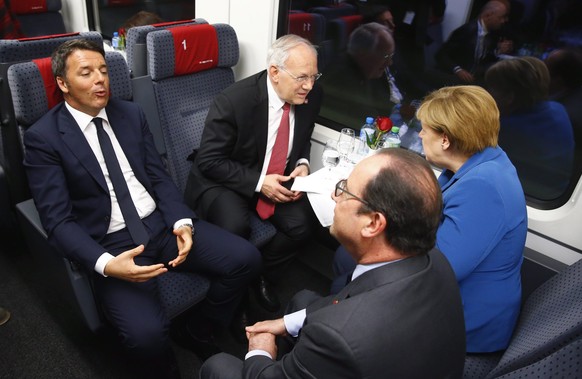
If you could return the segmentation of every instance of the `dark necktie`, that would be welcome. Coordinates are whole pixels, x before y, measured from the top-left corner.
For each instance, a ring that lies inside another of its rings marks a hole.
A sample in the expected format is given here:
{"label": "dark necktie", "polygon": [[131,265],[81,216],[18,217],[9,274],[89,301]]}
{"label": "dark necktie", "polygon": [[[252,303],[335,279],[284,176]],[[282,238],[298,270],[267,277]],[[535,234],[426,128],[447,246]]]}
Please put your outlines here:
{"label": "dark necktie", "polygon": [[101,118],[94,118],[93,121],[97,129],[97,135],[113,187],[123,216],[128,230],[133,240],[136,245],[146,245],[149,240],[149,236],[140,218],[130,195],[129,189],[126,182],[110,139],[103,127]]}
{"label": "dark necktie", "polygon": [[[285,169],[287,157],[289,141],[289,134],[290,130],[289,119],[290,103],[285,103],[283,107],[283,113],[275,142],[266,174],[276,174],[283,175]],[[265,220],[274,214],[275,204],[262,196],[258,200],[256,210],[261,219]]]}

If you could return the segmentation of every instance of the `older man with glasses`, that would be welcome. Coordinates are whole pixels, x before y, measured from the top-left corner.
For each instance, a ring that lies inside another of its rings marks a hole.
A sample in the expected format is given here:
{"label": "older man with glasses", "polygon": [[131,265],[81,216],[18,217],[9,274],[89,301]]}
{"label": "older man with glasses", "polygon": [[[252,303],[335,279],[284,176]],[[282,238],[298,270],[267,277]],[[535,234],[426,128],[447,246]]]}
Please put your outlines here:
{"label": "older man with glasses", "polygon": [[250,236],[249,220],[252,213],[272,223],[277,229],[277,235],[261,250],[263,257],[263,273],[254,287],[260,304],[269,311],[277,311],[281,305],[271,286],[280,276],[285,266],[311,235],[316,225],[316,219],[306,197],[301,193],[289,189],[294,177],[309,175],[310,139],[320,107],[322,92],[316,82],[321,75],[318,71],[316,50],[306,39],[293,35],[287,35],[276,40],[268,52],[267,69],[232,85],[216,97],[208,113],[200,147],[196,153],[185,193],[187,203],[198,211],[203,218],[245,238]]}

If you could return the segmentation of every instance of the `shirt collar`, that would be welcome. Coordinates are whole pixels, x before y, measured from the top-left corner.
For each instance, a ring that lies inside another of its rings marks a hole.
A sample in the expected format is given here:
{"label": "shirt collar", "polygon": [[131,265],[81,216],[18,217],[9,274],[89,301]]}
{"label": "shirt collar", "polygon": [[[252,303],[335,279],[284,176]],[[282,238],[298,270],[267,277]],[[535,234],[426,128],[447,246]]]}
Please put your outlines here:
{"label": "shirt collar", "polygon": [[353,281],[354,280],[358,277],[366,272],[371,270],[382,266],[400,261],[401,259],[397,259],[399,260],[395,260],[387,262],[383,262],[368,264],[358,264],[354,270],[352,276],[351,280]]}
{"label": "shirt collar", "polygon": [[267,89],[268,95],[269,107],[273,108],[276,111],[282,108],[285,102],[279,98],[271,82],[270,76],[269,76],[267,72]]}
{"label": "shirt collar", "polygon": [[[92,121],[94,117],[78,110],[69,105],[66,101],[65,105],[67,109],[71,114],[83,132],[87,128]],[[105,120],[109,123],[105,109],[106,108],[102,108],[97,116]]]}

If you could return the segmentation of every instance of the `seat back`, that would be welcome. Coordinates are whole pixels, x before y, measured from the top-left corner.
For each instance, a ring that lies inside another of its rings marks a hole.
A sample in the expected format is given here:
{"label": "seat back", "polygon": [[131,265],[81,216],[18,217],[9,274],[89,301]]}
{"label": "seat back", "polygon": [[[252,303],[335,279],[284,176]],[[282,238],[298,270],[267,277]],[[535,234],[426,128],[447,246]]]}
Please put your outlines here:
{"label": "seat back", "polygon": [[332,20],[328,24],[327,33],[328,39],[334,41],[334,53],[337,54],[345,51],[350,36],[354,29],[355,29],[362,23],[363,17],[362,15],[351,15],[347,16],[342,16]]}
{"label": "seat back", "polygon": [[[21,138],[26,129],[62,100],[62,94],[58,88],[50,69],[50,57],[13,65],[8,69],[8,78],[14,104],[15,115]],[[163,307],[170,318],[175,317],[203,299],[208,291],[209,280],[199,275],[190,273],[168,272],[157,280]],[[94,332],[99,331],[104,325],[102,316],[92,291],[91,281],[82,268],[69,259],[65,259],[65,268],[76,301],[87,325]],[[123,56],[117,52],[107,52],[105,58],[107,63],[110,82],[110,97],[131,101],[132,91],[129,69]],[[26,235],[31,235],[29,248],[34,252],[41,252],[45,255],[47,250],[52,250],[46,241],[47,237],[31,199],[18,204],[17,209],[23,230],[27,231]]]}
{"label": "seat back", "polygon": [[[552,277],[535,290],[524,303],[517,325],[507,349],[501,354],[474,354],[467,357],[465,364],[465,378],[504,378],[549,377],[553,374],[562,377],[579,377],[582,372],[582,361],[580,357],[580,349],[582,342],[582,260],[579,261]],[[570,376],[565,372],[576,373]]]}
{"label": "seat back", "polygon": [[167,152],[168,169],[180,191],[184,191],[191,163],[187,159],[194,149],[199,147],[207,113],[214,97],[234,82],[234,74],[232,68],[238,61],[239,55],[238,41],[234,28],[225,24],[202,24],[183,26],[152,32],[147,35],[148,68],[152,79],[159,116]]}
{"label": "seat back", "polygon": [[298,35],[306,39],[315,45],[319,44],[325,39],[326,33],[326,21],[324,16],[320,14],[303,12],[289,13],[289,33]]}
{"label": "seat back", "polygon": [[59,34],[63,34],[67,32],[64,23],[63,18],[60,12],[62,7],[61,0],[10,0],[10,7],[11,10],[20,24],[22,32],[27,37],[32,37]]}
{"label": "seat back", "polygon": [[[56,83],[51,70],[51,61],[48,57],[10,66],[8,73],[8,80],[12,94],[15,116],[21,135],[34,123],[54,106],[63,100],[62,94]],[[122,55],[116,52],[107,52],[105,56],[108,68],[108,73],[110,80],[110,97],[126,100],[132,100],[132,89],[129,74],[129,70]]]}
{"label": "seat back", "polygon": [[[200,144],[206,117],[210,106],[215,96],[234,82],[234,75],[231,67],[237,63],[239,56],[238,40],[234,28],[225,24],[200,24],[196,25],[185,25],[158,31],[153,31],[147,35],[148,70],[151,76],[163,135],[167,153],[167,167],[180,191],[184,192],[191,162],[186,159]],[[267,243],[277,232],[271,223],[252,216],[250,242],[259,248]]]}
{"label": "seat back", "polygon": [[291,12],[289,15],[289,33],[300,36],[308,40],[315,46],[318,53],[318,68],[320,72],[330,63],[333,53],[333,41],[326,39],[326,34],[327,26],[325,17],[321,14],[302,12]]}
{"label": "seat back", "polygon": [[[571,344],[582,339],[582,259],[551,278],[532,293],[525,303],[509,346],[496,367],[490,373],[487,377],[498,377],[539,363],[558,351],[564,349]],[[578,358],[578,368],[581,362]]]}
{"label": "seat back", "polygon": [[59,45],[68,40],[76,38],[84,38],[102,44],[102,36],[96,32],[83,32],[63,35],[48,36],[13,40],[0,40],[0,119],[2,124],[0,130],[0,142],[2,146],[0,150],[0,162],[4,167],[8,179],[10,196],[13,203],[22,201],[30,197],[30,193],[22,164],[23,158],[18,129],[15,119],[10,90],[8,84],[7,73],[10,66],[17,63],[50,56]]}
{"label": "seat back", "polygon": [[147,75],[147,51],[146,38],[147,34],[153,31],[166,29],[174,27],[195,24],[207,24],[206,20],[197,17],[196,19],[162,23],[135,27],[131,28],[126,31],[126,49],[127,61],[133,78]]}
{"label": "seat back", "polygon": [[308,12],[313,13],[320,14],[324,16],[327,22],[328,22],[339,17],[357,14],[357,9],[354,5],[346,3],[342,3],[338,5],[318,6],[308,9]]}

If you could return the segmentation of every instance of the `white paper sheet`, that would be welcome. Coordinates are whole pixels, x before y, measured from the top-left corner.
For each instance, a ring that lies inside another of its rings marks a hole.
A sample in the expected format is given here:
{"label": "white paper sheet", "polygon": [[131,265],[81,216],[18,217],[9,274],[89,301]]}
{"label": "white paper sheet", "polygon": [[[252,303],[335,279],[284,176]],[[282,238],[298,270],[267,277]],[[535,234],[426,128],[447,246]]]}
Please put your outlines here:
{"label": "white paper sheet", "polygon": [[331,225],[333,220],[333,211],[336,203],[332,200],[331,195],[335,188],[336,183],[340,180],[348,177],[354,166],[348,165],[341,165],[330,170],[327,168],[323,168],[305,177],[296,177],[291,190],[296,191],[301,191],[306,193],[314,212],[322,226],[327,227]]}

